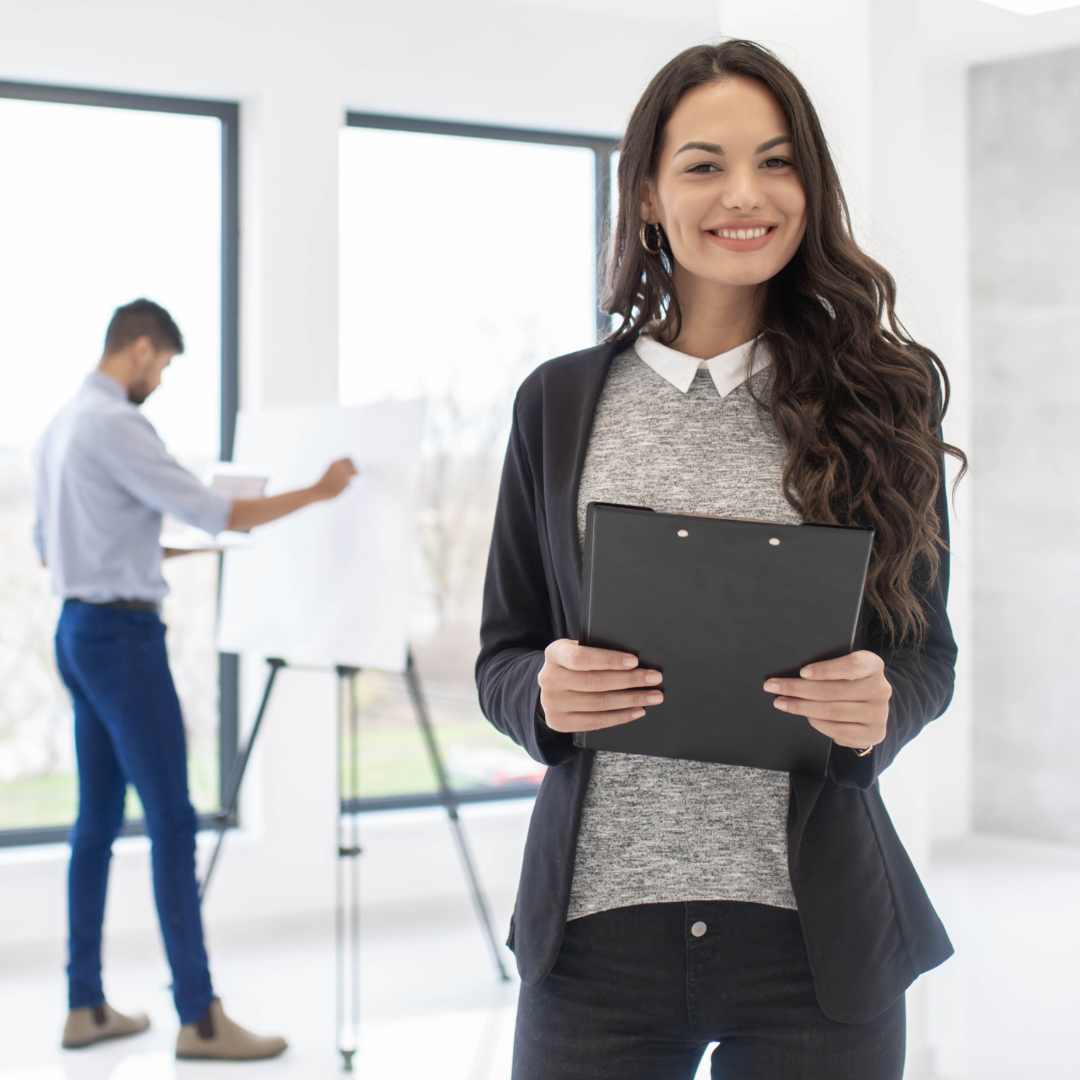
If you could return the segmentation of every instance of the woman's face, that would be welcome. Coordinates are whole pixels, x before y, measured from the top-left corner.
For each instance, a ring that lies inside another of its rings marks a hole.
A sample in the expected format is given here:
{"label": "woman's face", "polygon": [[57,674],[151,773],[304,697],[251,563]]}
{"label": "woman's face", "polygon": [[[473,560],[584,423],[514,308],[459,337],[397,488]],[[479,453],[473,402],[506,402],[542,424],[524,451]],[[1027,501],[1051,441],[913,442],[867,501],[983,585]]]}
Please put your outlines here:
{"label": "woman's face", "polygon": [[[753,286],[771,279],[791,260],[801,242],[806,228],[806,197],[793,164],[790,127],[772,93],[755,81],[733,77],[695,88],[684,95],[669,118],[656,178],[645,183],[642,194],[643,220],[662,225],[675,259],[676,282],[684,274],[718,286]],[[650,247],[655,245],[655,230],[648,230]]]}

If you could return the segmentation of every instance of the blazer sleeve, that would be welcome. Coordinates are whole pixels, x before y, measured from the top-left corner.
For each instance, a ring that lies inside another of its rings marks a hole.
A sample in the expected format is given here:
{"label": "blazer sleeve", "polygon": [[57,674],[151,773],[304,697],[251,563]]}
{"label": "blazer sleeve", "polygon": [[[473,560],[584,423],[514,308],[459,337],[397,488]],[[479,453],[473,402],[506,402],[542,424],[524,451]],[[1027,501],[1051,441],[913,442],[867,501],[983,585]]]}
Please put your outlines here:
{"label": "blazer sleeve", "polygon": [[541,543],[538,507],[542,504],[519,421],[523,396],[519,393],[501,480],[484,589],[481,629],[481,650],[475,669],[481,709],[492,724],[528,751],[534,759],[548,766],[560,764],[578,753],[570,734],[551,731],[540,716],[538,675],[544,663],[544,650],[555,637]]}
{"label": "blazer sleeve", "polygon": [[893,689],[885,739],[866,757],[860,758],[849,748],[834,745],[830,759],[829,771],[831,778],[841,785],[864,789],[870,788],[908,742],[915,738],[926,725],[944,712],[952,699],[957,651],[947,612],[949,573],[949,536],[947,486],[943,461],[936,507],[943,542],[939,567],[936,576],[923,575],[923,605],[928,625],[928,634],[920,646],[891,648],[877,618],[868,620],[863,647],[880,654],[885,662],[885,674]]}

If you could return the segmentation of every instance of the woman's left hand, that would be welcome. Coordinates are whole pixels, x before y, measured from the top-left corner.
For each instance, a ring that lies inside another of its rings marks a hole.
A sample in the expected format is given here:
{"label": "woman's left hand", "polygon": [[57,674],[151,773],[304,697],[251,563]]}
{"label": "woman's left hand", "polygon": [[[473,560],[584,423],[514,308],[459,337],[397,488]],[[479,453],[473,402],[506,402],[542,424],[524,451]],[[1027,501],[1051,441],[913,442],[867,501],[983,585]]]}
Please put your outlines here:
{"label": "woman's left hand", "polygon": [[764,691],[778,695],[774,702],[775,707],[789,713],[806,717],[814,728],[828,736],[837,744],[860,750],[879,744],[885,738],[892,688],[884,673],[884,661],[877,655],[868,651],[858,651],[836,659],[814,663],[802,668],[798,679],[769,679],[764,685]]}

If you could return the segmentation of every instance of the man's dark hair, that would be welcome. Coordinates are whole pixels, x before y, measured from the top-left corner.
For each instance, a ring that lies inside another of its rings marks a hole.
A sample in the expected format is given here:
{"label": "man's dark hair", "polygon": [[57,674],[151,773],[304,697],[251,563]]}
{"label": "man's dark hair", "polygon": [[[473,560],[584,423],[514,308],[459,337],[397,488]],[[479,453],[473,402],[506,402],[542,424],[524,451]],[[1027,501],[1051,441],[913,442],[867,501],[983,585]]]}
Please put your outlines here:
{"label": "man's dark hair", "polygon": [[105,356],[115,354],[141,337],[148,336],[156,352],[168,350],[177,353],[184,353],[183,335],[167,310],[147,298],[139,298],[116,309],[107,328],[104,347]]}

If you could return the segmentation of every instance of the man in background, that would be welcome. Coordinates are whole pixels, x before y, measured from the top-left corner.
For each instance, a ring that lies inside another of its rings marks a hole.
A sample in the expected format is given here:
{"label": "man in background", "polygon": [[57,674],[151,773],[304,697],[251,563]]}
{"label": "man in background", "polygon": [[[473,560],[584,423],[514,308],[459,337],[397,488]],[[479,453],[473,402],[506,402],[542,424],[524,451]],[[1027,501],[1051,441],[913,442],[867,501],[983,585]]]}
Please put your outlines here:
{"label": "man in background", "polygon": [[184,348],[182,335],[167,310],[143,298],[116,309],[107,330],[103,355],[76,395],[52,420],[36,451],[36,547],[64,604],[56,635],[57,666],[73,698],[80,809],[72,832],[69,878],[69,1010],[61,1045],[72,1049],[147,1029],[146,1015],[124,1016],[106,1003],[101,980],[101,939],[111,847],[122,823],[127,783],[133,783],[142,803],[151,843],[154,893],[181,1025],[176,1046],[176,1057],[248,1060],[275,1056],[287,1048],[284,1038],[256,1036],[228,1018],[213,991],[203,937],[195,865],[196,815],[188,795],[185,731],[166,653],[160,605],[168,590],[162,575],[161,523],[164,512],[215,535],[225,529],[246,531],[342,493],[357,471],[349,459],[336,460],[312,487],[258,499],[230,499],[207,488],[172,457],[139,407],[160,385],[163,371]]}

